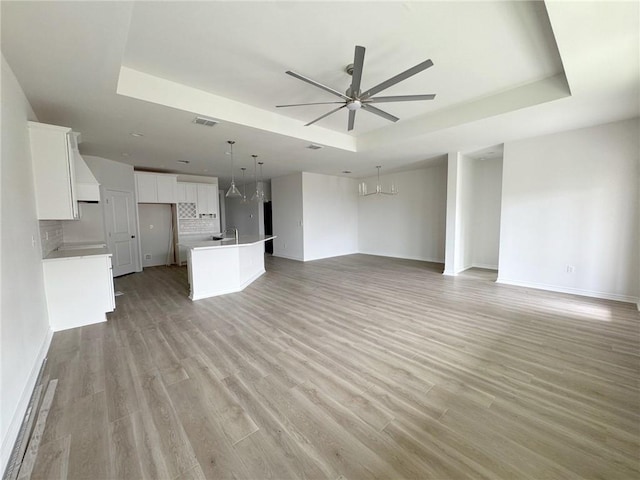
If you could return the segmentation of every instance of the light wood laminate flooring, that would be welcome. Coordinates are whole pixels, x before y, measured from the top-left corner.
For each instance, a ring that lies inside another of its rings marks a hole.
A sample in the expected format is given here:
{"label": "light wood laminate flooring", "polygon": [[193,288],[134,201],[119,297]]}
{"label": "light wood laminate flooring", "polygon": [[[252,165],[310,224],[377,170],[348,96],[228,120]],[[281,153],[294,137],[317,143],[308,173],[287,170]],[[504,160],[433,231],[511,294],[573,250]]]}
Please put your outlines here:
{"label": "light wood laminate flooring", "polygon": [[639,392],[640,317],[634,305],[494,284],[495,273],[478,270],[454,278],[441,276],[442,265],[362,255],[355,255],[306,263],[267,257],[267,273],[242,292],[195,302],[189,301],[185,267],[155,267],[116,280],[117,308],[106,323],[55,333],[45,374],[59,381],[31,478],[116,479],[304,479],[452,479],[639,478],[640,405]]}

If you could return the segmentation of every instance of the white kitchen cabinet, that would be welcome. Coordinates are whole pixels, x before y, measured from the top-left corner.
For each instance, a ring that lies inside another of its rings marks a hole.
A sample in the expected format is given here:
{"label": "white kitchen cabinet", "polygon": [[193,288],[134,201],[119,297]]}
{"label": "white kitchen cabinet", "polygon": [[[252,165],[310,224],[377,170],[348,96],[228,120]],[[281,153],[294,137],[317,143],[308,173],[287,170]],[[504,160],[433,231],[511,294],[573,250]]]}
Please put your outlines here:
{"label": "white kitchen cabinet", "polygon": [[161,175],[156,176],[157,186],[157,195],[158,203],[177,203],[177,195],[176,191],[177,187],[177,177],[173,176]]}
{"label": "white kitchen cabinet", "polygon": [[58,331],[106,321],[106,313],[115,310],[115,302],[111,258],[110,254],[75,256],[47,259],[43,260],[43,272],[50,326],[53,331]]}
{"label": "white kitchen cabinet", "polygon": [[197,184],[193,183],[181,182],[177,182],[177,203],[197,203]]}
{"label": "white kitchen cabinet", "polygon": [[177,203],[177,175],[172,175],[141,172],[135,172],[136,183],[137,203]]}
{"label": "white kitchen cabinet", "polygon": [[32,163],[35,186],[36,198],[37,218],[43,220],[72,220],[78,218],[78,207],[75,188],[76,188],[73,148],[75,144],[75,139],[70,128],[50,125],[33,122],[28,122]]}
{"label": "white kitchen cabinet", "polygon": [[197,216],[200,218],[204,218],[208,217],[213,218],[218,218],[218,193],[216,184],[197,184],[197,200],[196,204],[197,210]]}

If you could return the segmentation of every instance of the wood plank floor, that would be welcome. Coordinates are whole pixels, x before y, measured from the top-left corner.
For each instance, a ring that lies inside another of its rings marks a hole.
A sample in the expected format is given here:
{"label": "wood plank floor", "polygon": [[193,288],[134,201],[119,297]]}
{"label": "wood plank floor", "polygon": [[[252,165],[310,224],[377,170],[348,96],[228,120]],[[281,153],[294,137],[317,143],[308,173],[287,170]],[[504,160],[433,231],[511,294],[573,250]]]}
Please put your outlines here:
{"label": "wood plank floor", "polygon": [[267,257],[267,273],[243,292],[196,302],[189,301],[185,267],[156,267],[116,280],[117,308],[107,323],[55,333],[45,374],[59,381],[31,478],[116,479],[191,479],[214,478],[278,479],[360,479],[557,478],[628,479],[640,477],[640,317],[634,305],[497,285],[492,272],[476,270],[455,278],[441,276],[442,265],[361,255],[305,263]]}

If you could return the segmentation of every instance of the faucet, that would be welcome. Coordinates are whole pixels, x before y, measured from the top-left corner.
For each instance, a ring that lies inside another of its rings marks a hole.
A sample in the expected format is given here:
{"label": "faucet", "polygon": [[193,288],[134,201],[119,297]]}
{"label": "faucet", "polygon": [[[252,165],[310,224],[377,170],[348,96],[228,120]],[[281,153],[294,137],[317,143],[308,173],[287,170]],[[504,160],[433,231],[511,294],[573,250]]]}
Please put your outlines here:
{"label": "faucet", "polygon": [[224,232],[225,234],[230,231],[234,232],[235,239],[236,243],[238,243],[239,235],[238,228],[236,227],[230,227],[226,229],[225,230]]}

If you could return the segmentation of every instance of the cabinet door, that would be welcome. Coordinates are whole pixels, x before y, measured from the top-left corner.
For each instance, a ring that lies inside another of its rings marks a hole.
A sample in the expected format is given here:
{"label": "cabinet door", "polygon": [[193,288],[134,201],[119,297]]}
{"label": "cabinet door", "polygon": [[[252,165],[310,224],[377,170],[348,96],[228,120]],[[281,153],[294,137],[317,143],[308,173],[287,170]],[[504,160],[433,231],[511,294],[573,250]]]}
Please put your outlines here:
{"label": "cabinet door", "polygon": [[207,184],[197,184],[197,211],[198,217],[209,214],[209,197],[207,191]]}
{"label": "cabinet door", "polygon": [[177,195],[176,191],[177,187],[177,181],[175,176],[161,175],[156,175],[157,189],[157,203],[177,203]]}
{"label": "cabinet door", "polygon": [[66,259],[47,261],[43,261],[43,274],[50,325],[53,331],[58,331],[106,321],[106,312],[112,312],[115,306],[109,257],[101,254],[96,256],[73,257]]}
{"label": "cabinet door", "polygon": [[197,184],[193,183],[187,183],[185,184],[186,188],[186,202],[189,203],[197,203]]}
{"label": "cabinet door", "polygon": [[157,203],[158,201],[156,175],[150,174],[135,174],[136,179],[137,199],[137,203]]}
{"label": "cabinet door", "polygon": [[197,205],[198,215],[203,215],[212,216],[213,218],[217,218],[217,190],[216,185],[210,184],[197,184]]}
{"label": "cabinet door", "polygon": [[186,186],[187,184],[182,182],[178,182],[177,185],[177,203],[187,203],[186,194]]}
{"label": "cabinet door", "polygon": [[218,205],[219,201],[217,184],[213,184],[215,185],[211,185],[210,196],[210,212],[213,216],[213,218],[219,218],[219,209]]}
{"label": "cabinet door", "polygon": [[29,122],[29,135],[36,197],[37,219],[46,220],[66,220],[78,218],[77,201],[75,197],[75,175],[70,142],[71,129],[33,122]]}

